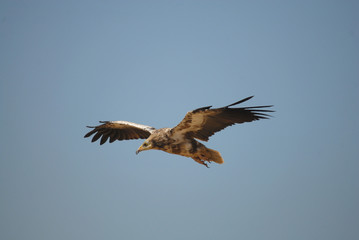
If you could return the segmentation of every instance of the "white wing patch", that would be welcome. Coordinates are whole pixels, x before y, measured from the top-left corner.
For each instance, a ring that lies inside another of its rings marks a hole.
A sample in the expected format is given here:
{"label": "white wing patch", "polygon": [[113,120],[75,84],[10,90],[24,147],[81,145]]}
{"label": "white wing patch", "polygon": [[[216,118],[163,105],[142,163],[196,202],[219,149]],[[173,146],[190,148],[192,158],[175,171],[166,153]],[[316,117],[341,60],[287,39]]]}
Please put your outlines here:
{"label": "white wing patch", "polygon": [[126,125],[138,128],[143,129],[152,133],[155,129],[154,127],[149,126],[135,123],[131,122],[123,121],[107,121],[103,123],[111,123],[115,124]]}

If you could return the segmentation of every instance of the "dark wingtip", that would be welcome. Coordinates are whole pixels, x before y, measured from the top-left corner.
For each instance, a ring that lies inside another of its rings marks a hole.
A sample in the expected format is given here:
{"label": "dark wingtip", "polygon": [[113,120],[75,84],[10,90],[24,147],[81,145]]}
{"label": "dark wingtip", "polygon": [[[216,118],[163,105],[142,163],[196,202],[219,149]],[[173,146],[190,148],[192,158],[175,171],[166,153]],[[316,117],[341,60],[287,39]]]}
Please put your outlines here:
{"label": "dark wingtip", "polygon": [[253,94],[252,96],[245,98],[234,103],[226,106],[223,108],[228,108],[228,107],[236,105],[244,102],[249,100],[255,96]]}
{"label": "dark wingtip", "polygon": [[[249,107],[245,107],[246,109],[261,108],[267,108],[275,106],[273,105],[265,105],[263,106],[257,106]],[[274,111],[272,110],[266,110],[269,111]]]}
{"label": "dark wingtip", "polygon": [[93,131],[95,130],[93,130],[89,132],[83,137],[85,138],[90,137],[94,132]]}

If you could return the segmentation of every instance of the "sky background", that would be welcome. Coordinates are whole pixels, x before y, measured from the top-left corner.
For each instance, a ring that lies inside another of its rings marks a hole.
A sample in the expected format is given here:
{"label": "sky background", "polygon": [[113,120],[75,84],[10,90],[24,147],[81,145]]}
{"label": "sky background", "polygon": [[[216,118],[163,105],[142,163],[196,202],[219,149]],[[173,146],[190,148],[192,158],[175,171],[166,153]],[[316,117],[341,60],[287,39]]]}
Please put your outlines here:
{"label": "sky background", "polygon": [[[117,239],[207,239],[285,240],[320,239],[359,239],[359,1],[196,1],[15,1],[0,1],[0,239],[8,240]],[[230,127],[214,135],[206,146],[220,151],[225,161],[223,165],[212,164],[208,169],[187,158],[158,151],[146,151],[136,156],[135,151],[142,143],[142,139],[101,145],[82,138],[89,130],[84,126],[97,124],[99,120],[126,120],[159,128],[174,126],[192,109],[210,105],[220,107],[252,95],[256,96],[243,106],[274,104],[274,118]]]}

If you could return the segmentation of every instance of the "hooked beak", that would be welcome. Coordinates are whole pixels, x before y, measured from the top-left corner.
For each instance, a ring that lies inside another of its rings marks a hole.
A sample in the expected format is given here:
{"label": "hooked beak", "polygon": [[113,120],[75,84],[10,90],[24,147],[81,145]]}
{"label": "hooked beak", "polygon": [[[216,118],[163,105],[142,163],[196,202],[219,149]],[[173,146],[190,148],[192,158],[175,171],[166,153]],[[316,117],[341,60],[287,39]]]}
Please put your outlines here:
{"label": "hooked beak", "polygon": [[152,149],[152,145],[147,143],[146,141],[144,144],[143,144],[137,149],[136,154],[140,153],[142,151],[148,150]]}
{"label": "hooked beak", "polygon": [[139,147],[136,152],[136,155],[140,153],[142,151],[141,147]]}

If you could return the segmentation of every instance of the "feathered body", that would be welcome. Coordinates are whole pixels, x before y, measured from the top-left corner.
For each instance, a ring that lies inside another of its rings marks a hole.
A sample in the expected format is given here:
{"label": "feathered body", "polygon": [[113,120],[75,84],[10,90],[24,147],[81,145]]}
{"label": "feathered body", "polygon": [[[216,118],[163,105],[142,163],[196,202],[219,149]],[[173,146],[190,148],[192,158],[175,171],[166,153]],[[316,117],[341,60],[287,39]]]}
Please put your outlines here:
{"label": "feathered body", "polygon": [[187,157],[190,157],[200,164],[204,164],[207,160],[207,162],[213,161],[217,163],[222,164],[223,160],[219,152],[208,148],[204,145],[196,140],[192,138],[186,138],[181,135],[177,138],[175,137],[171,128],[164,128],[155,130],[147,140],[151,145],[153,149],[161,150],[171,154],[175,154]]}
{"label": "feathered body", "polygon": [[166,128],[156,129],[149,126],[123,121],[102,121],[103,125],[89,128],[95,128],[84,136],[89,137],[94,134],[92,142],[96,141],[101,137],[100,144],[104,143],[109,139],[110,143],[116,140],[146,139],[136,152],[137,153],[146,150],[154,149],[191,158],[197,162],[208,167],[207,162],[215,162],[221,164],[223,160],[219,152],[205,147],[204,145],[196,140],[208,141],[210,136],[219,131],[231,125],[263,119],[269,118],[268,112],[273,112],[272,110],[264,109],[272,106],[262,106],[238,108],[229,108],[248,100],[254,96],[252,96],[221,108],[211,109],[211,106],[199,108],[195,110],[188,112],[182,121],[175,128]]}

